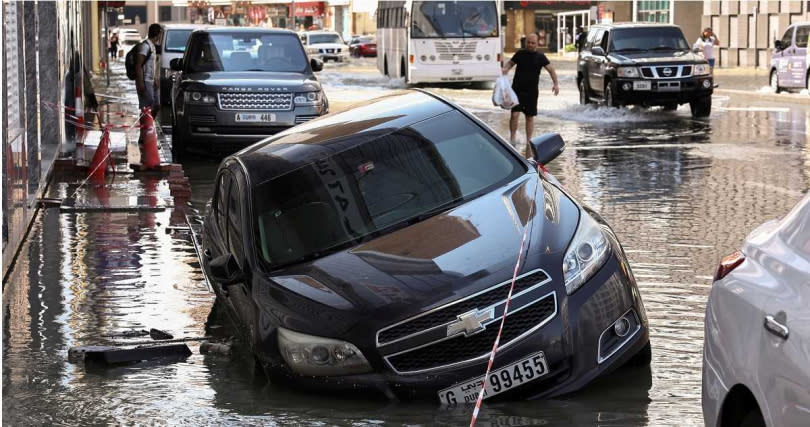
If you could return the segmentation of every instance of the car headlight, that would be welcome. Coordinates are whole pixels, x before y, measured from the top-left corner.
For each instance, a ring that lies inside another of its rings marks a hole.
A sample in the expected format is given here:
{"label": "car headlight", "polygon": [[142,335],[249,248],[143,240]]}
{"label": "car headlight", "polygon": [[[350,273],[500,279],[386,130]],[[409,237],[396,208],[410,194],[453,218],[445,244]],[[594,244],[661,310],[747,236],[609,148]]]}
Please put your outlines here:
{"label": "car headlight", "polygon": [[305,334],[278,327],[278,344],[282,356],[291,369],[302,375],[323,376],[359,374],[372,371],[371,366],[358,348],[349,342]]}
{"label": "car headlight", "polygon": [[711,67],[707,64],[698,64],[694,66],[694,70],[693,74],[696,75],[707,75],[712,73]]}
{"label": "car headlight", "polygon": [[184,99],[186,103],[199,104],[214,104],[216,101],[216,94],[207,92],[197,91],[186,91],[184,94]]}
{"label": "car headlight", "polygon": [[568,248],[563,261],[563,269],[566,291],[569,296],[582,286],[605,262],[609,253],[609,244],[606,236],[600,225],[589,215],[583,211],[580,217],[580,222],[574,237]]}
{"label": "car headlight", "polygon": [[319,53],[319,49],[314,47],[310,47],[306,49],[309,54],[315,54]]}
{"label": "car headlight", "polygon": [[322,92],[320,91],[311,91],[309,92],[300,92],[295,94],[294,101],[296,106],[312,106],[321,104]]}
{"label": "car headlight", "polygon": [[640,72],[638,67],[617,67],[617,76],[620,77],[635,78],[640,77]]}

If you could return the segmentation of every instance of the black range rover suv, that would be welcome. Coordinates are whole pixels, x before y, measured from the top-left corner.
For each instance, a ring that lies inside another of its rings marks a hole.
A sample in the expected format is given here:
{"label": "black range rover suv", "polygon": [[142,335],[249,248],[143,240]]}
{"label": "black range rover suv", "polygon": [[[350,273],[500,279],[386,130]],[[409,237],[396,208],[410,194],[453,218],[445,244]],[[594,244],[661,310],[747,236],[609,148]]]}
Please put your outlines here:
{"label": "black range rover suv", "polygon": [[585,104],[598,100],[609,106],[635,105],[652,106],[663,106],[665,110],[675,110],[680,104],[689,103],[693,117],[706,117],[710,115],[713,86],[712,71],[706,60],[692,51],[680,28],[676,25],[619,23],[606,25],[597,25],[590,28],[585,46],[579,54],[577,80],[580,96],[580,103]]}
{"label": "black range rover suv", "polygon": [[328,101],[313,71],[321,71],[323,64],[318,58],[309,60],[296,33],[287,30],[252,28],[213,27],[194,31],[189,38],[183,58],[173,59],[170,64],[172,70],[179,72],[174,82],[172,93],[173,123],[172,135],[174,155],[180,155],[187,151],[232,153],[264,138],[327,113]]}

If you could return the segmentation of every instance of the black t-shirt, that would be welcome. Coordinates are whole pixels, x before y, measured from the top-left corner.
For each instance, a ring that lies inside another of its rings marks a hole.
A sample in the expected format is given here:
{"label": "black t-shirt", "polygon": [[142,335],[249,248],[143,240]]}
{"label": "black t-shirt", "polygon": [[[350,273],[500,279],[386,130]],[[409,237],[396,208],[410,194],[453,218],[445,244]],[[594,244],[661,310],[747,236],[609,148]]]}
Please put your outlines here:
{"label": "black t-shirt", "polygon": [[533,52],[526,50],[518,50],[510,60],[516,64],[516,70],[514,75],[512,87],[516,92],[521,91],[526,91],[531,90],[536,91],[539,83],[539,78],[542,68],[550,64],[546,56],[541,52]]}

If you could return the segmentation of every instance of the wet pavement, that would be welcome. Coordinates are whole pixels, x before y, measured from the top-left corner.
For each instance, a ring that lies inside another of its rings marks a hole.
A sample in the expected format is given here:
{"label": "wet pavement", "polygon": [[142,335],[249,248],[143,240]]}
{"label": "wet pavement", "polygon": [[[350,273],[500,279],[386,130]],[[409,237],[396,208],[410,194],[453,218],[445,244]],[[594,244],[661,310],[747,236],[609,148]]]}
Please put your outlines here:
{"label": "wet pavement", "polygon": [[[611,223],[628,254],[650,319],[653,359],[650,368],[620,370],[573,395],[549,401],[484,403],[478,425],[701,425],[700,378],[704,310],[717,260],[739,248],[745,236],[758,224],[786,213],[810,187],[810,107],[770,98],[715,95],[713,115],[707,120],[693,120],[686,105],[673,112],[636,108],[620,110],[578,105],[572,65],[561,63],[559,68],[562,93],[551,98],[549,77],[542,75],[540,110],[535,132],[560,132],[569,146],[549,167],[570,192],[601,213]],[[85,186],[77,193],[81,178],[65,177],[51,186],[48,197],[65,198],[73,194],[89,203],[104,199],[132,205],[154,204],[154,211],[71,211],[52,207],[40,211],[3,293],[3,415],[5,424],[148,423],[188,424],[461,425],[469,422],[471,407],[445,408],[429,403],[401,403],[305,394],[258,382],[243,359],[199,354],[197,344],[189,343],[194,354],[182,362],[145,364],[98,370],[67,362],[67,350],[71,346],[106,342],[104,336],[131,329],[162,328],[177,336],[201,336],[214,299],[201,274],[190,233],[178,226],[175,201],[165,180],[146,175],[122,174],[103,186]],[[404,87],[402,82],[381,77],[368,59],[345,66],[331,64],[320,75],[334,110]],[[426,88],[448,98],[477,115],[501,135],[508,136],[508,113],[491,106],[490,91],[465,88]],[[192,187],[190,214],[202,211],[212,191],[217,159],[192,158],[182,164]],[[526,146],[522,134],[517,149]]]}

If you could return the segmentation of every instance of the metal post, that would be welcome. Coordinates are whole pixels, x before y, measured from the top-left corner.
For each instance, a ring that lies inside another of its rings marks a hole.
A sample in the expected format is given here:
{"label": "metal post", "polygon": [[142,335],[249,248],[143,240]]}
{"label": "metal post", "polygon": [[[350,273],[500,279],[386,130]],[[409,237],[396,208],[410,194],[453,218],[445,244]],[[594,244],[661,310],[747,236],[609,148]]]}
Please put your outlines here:
{"label": "metal post", "polygon": [[108,21],[108,15],[109,11],[107,6],[105,4],[104,9],[103,22],[105,43],[104,46],[110,46],[105,49],[106,53],[105,55],[106,71],[106,84],[108,88],[110,84],[110,50],[111,46],[110,41],[110,36],[111,32],[109,28]]}
{"label": "metal post", "polygon": [[291,30],[296,31],[295,22],[295,0],[291,0],[290,11]]}

